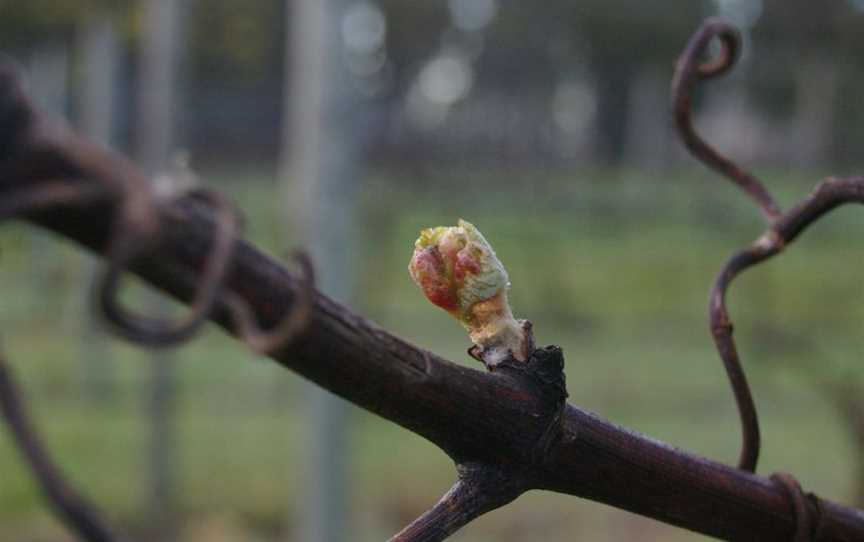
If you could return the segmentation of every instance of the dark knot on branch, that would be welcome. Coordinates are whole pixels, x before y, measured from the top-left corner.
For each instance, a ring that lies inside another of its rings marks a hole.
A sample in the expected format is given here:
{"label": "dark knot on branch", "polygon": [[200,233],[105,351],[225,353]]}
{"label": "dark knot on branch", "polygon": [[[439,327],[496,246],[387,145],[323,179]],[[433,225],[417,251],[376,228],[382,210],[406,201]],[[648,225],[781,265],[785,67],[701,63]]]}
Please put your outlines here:
{"label": "dark knot on branch", "polygon": [[558,346],[553,345],[535,349],[526,363],[515,361],[507,361],[498,366],[496,370],[507,374],[512,378],[516,379],[539,400],[540,410],[536,415],[539,432],[530,455],[530,462],[532,466],[540,464],[548,455],[548,450],[560,439],[562,416],[568,394],[566,387],[566,377],[564,373],[564,358],[562,349]]}

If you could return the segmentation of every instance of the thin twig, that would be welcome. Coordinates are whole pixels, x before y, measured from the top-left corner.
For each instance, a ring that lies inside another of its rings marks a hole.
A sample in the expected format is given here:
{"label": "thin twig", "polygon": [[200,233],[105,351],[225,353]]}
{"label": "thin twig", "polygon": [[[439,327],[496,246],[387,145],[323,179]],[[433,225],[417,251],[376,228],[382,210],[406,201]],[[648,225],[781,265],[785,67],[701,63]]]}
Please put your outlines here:
{"label": "thin twig", "polygon": [[[723,74],[733,66],[738,57],[741,39],[740,34],[736,28],[722,19],[711,18],[706,20],[691,38],[677,62],[672,82],[672,104],[676,126],[681,139],[693,155],[708,166],[730,179],[754,200],[769,223],[776,219],[781,212],[779,207],[761,182],[754,176],[718,152],[697,134],[693,125],[691,106],[691,93],[697,79],[709,79]],[[706,63],[700,63],[709,44],[715,38],[719,39],[721,49],[718,57]]]}
{"label": "thin twig", "polygon": [[58,519],[83,540],[90,542],[110,542],[119,540],[109,529],[104,521],[94,507],[68,484],[50,457],[30,420],[10,367],[0,358],[0,411],[6,423],[15,443],[33,474],[44,496]]}
{"label": "thin twig", "polygon": [[438,542],[445,539],[478,517],[511,502],[525,490],[512,476],[494,466],[482,465],[459,466],[460,477],[445,495],[430,509],[393,537],[387,542]]}

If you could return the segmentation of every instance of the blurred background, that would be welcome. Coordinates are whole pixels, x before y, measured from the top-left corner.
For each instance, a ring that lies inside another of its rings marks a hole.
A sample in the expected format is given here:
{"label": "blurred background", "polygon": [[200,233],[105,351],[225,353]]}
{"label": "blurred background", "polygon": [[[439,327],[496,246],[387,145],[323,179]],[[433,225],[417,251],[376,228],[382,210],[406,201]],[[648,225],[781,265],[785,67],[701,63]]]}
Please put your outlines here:
{"label": "blurred background", "polygon": [[[725,258],[763,232],[760,215],[745,197],[684,153],[671,128],[668,89],[676,56],[704,17],[721,14],[739,25],[745,38],[743,57],[732,73],[697,93],[697,125],[708,140],[761,176],[785,207],[804,197],[820,178],[864,171],[864,106],[860,90],[864,74],[864,0],[782,0],[547,0],[541,4],[511,0],[256,0],[90,0],[0,0],[0,48],[22,67],[30,94],[46,109],[83,133],[130,156],[162,184],[193,177],[230,195],[246,214],[249,238],[278,257],[294,246],[308,246],[318,266],[321,289],[416,344],[467,365],[467,338],[457,324],[422,298],[405,271],[419,229],[467,218],[482,230],[510,271],[514,312],[533,321],[539,343],[564,346],[571,402],[630,428],[726,463],[736,460],[740,433],[734,403],[707,328],[706,292]],[[0,229],[2,346],[19,372],[39,428],[66,474],[104,510],[112,523],[139,541],[374,541],[388,538],[440,497],[455,477],[449,458],[421,438],[317,390],[295,375],[256,357],[214,328],[176,351],[146,352],[109,337],[89,306],[89,287],[96,262],[74,246],[20,224]],[[785,254],[744,275],[730,291],[730,308],[763,423],[762,472],[796,472],[805,488],[839,501],[864,505],[864,382],[862,374],[862,214],[848,207],[817,224]],[[535,492],[471,524],[453,541],[690,541],[703,537],[574,497]],[[55,542],[72,539],[51,516],[7,434],[0,431],[0,540]],[[163,314],[181,310],[129,279],[128,303]]]}

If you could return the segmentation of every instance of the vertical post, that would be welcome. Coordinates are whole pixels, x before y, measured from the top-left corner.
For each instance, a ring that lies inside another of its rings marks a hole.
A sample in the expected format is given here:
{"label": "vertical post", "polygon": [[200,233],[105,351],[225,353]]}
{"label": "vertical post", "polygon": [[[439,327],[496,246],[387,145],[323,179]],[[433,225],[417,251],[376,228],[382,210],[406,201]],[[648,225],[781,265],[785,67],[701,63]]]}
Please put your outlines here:
{"label": "vertical post", "polygon": [[841,79],[838,65],[823,58],[812,55],[798,63],[795,84],[796,93],[794,118],[790,132],[792,143],[789,155],[783,158],[795,168],[812,170],[816,166],[820,166],[831,158],[832,149],[836,148],[833,136],[838,133],[836,126],[838,106],[842,103],[838,98]]}
{"label": "vertical post", "polygon": [[[286,5],[285,103],[281,173],[286,201],[284,206],[289,236],[309,248],[316,265],[319,287],[328,294],[347,302],[353,293],[352,248],[356,242],[351,231],[354,220],[352,190],[360,178],[357,163],[358,151],[352,117],[355,101],[342,60],[342,44],[339,32],[340,17],[344,8],[344,0],[287,0]],[[308,542],[335,542],[351,538],[347,524],[347,404],[325,390],[310,388],[307,404],[309,478],[304,486],[308,489],[301,540]]]}
{"label": "vertical post", "polygon": [[140,75],[138,81],[136,112],[136,158],[147,174],[152,175],[167,166],[170,151],[176,143],[174,139],[176,108],[176,92],[177,64],[180,42],[179,37],[182,0],[143,0],[144,11],[140,63]]}
{"label": "vertical post", "polygon": [[[111,145],[112,138],[115,100],[117,41],[111,14],[107,12],[98,14],[82,22],[78,45],[82,62],[79,90],[80,131],[90,139],[105,145]],[[109,359],[108,344],[100,330],[94,313],[89,307],[93,292],[88,291],[88,295],[80,301],[84,304],[84,317],[81,324],[81,360],[82,380],[86,394],[90,400],[107,401],[113,396],[114,385],[112,365]],[[86,254],[85,274],[92,285],[97,262],[95,257]]]}
{"label": "vertical post", "polygon": [[[146,174],[151,176],[167,168],[171,149],[175,145],[177,68],[181,40],[183,0],[142,0],[144,12],[136,110],[136,158]],[[175,505],[175,489],[176,437],[174,425],[175,386],[170,356],[166,351],[153,351],[147,406],[150,423],[150,437],[148,453],[148,504],[150,517],[155,527],[153,535],[160,540],[174,539],[173,512]],[[163,312],[167,310],[163,300],[153,301],[154,310]]]}
{"label": "vertical post", "polygon": [[[28,60],[27,72],[29,81],[28,90],[36,102],[46,113],[58,118],[65,118],[67,111],[69,59],[65,43],[60,42],[42,45],[33,52]],[[51,251],[48,246],[49,238],[43,231],[32,231],[28,233],[30,253],[30,277],[37,288],[42,288],[47,284],[51,283],[52,279],[49,275],[51,266],[46,257]],[[33,310],[39,310],[41,306],[35,305]]]}
{"label": "vertical post", "polygon": [[79,117],[80,128],[87,137],[103,145],[109,145],[112,141],[117,64],[116,60],[117,40],[111,13],[98,13],[82,23],[80,33],[79,49],[82,59],[82,75],[80,89]]}

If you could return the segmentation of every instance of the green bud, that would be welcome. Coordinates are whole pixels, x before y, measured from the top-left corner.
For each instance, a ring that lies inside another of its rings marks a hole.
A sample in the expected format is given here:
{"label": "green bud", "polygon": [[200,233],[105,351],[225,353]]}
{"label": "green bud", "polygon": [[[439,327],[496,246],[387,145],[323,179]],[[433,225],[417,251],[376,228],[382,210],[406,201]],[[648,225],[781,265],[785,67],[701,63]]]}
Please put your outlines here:
{"label": "green bud", "polygon": [[530,353],[530,338],[521,324],[514,319],[507,298],[509,279],[506,271],[489,243],[473,224],[460,219],[457,226],[428,228],[420,232],[409,267],[410,276],[431,302],[447,311],[466,328],[479,356],[490,367],[509,357],[524,361]]}

